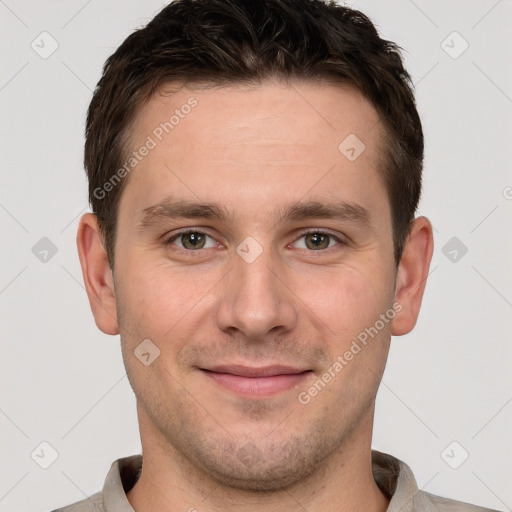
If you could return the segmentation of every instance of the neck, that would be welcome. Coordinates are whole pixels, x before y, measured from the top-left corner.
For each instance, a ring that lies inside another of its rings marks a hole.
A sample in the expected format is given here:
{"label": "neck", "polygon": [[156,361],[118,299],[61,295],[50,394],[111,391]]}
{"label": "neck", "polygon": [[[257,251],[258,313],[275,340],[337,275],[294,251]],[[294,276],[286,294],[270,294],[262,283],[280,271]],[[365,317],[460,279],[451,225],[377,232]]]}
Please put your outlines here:
{"label": "neck", "polygon": [[269,492],[254,492],[227,487],[211,476],[201,471],[161,438],[148,422],[139,417],[143,447],[143,466],[141,475],[137,483],[127,494],[128,500],[136,512],[169,512],[179,510],[193,512],[248,512],[265,511],[294,512],[299,508],[313,512],[352,512],[362,510],[369,512],[385,512],[390,501],[380,490],[374,480],[371,463],[371,442],[373,413],[372,409],[359,426],[339,449],[321,462],[318,469],[307,478],[286,488]]}

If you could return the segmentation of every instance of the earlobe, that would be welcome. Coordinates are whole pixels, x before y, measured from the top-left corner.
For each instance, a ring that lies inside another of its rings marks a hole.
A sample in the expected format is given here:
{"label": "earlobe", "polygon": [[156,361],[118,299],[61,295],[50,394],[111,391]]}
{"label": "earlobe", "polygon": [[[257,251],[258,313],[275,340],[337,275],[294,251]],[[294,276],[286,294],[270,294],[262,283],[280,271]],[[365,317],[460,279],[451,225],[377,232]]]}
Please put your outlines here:
{"label": "earlobe", "polygon": [[401,309],[394,319],[391,333],[396,336],[407,334],[414,328],[418,317],[425,287],[433,251],[433,236],[431,222],[426,217],[418,217],[413,223],[400,262],[396,278],[395,301],[401,305]]}
{"label": "earlobe", "polygon": [[112,272],[109,266],[107,255],[103,245],[96,214],[85,213],[80,220],[77,236],[77,245],[84,282],[96,324],[101,331],[107,334],[114,335],[119,334],[114,285]]}

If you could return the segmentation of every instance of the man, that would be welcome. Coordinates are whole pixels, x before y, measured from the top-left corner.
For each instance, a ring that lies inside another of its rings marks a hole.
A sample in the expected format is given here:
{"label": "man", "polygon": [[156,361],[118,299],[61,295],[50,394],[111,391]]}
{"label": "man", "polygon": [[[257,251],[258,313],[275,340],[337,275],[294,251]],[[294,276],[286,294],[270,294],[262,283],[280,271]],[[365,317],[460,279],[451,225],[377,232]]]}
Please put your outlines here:
{"label": "man", "polygon": [[121,335],[123,358],[136,398],[143,454],[114,461],[102,492],[62,510],[124,512],[296,510],[321,511],[486,510],[419,491],[409,467],[392,456],[370,450],[375,400],[392,336],[411,332],[418,316],[433,249],[432,226],[425,217],[414,218],[421,190],[423,135],[409,80],[395,44],[380,39],[372,23],[360,12],[318,0],[202,0],[177,0],[162,10],[144,29],[134,32],[108,60],[88,111],[85,153],[92,211],[81,218],[77,239],[84,279],[95,321],[104,334]]}

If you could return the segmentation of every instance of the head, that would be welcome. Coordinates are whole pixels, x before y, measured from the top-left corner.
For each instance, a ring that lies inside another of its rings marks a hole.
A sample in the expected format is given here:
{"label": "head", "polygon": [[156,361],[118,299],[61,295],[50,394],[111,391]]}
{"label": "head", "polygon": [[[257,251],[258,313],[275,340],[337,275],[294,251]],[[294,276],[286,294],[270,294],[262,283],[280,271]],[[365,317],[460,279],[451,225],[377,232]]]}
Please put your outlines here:
{"label": "head", "polygon": [[[261,490],[286,486],[306,476],[351,439],[363,444],[370,434],[374,401],[392,337],[411,331],[418,315],[432,251],[432,230],[426,218],[414,219],[421,188],[423,136],[410,81],[396,45],[379,37],[371,21],[358,11],[318,0],[283,1],[177,0],[166,7],[144,28],[132,33],[108,60],[88,111],[85,153],[92,213],[82,217],[77,240],[84,276],[97,326],[108,334],[121,334],[123,357],[137,399],[143,444],[164,446],[196,468],[230,485]],[[233,373],[258,370],[278,376],[255,383],[268,389],[247,389],[247,379]]]}

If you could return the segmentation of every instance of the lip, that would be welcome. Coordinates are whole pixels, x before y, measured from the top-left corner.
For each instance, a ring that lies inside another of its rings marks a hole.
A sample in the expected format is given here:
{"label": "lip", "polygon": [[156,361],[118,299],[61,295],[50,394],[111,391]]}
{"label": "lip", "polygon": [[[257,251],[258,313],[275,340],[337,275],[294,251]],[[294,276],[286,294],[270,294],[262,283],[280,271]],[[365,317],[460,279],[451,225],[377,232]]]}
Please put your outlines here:
{"label": "lip", "polygon": [[202,368],[202,373],[207,377],[222,387],[240,395],[247,397],[265,397],[275,395],[290,389],[301,383],[311,372],[311,370],[287,366],[278,365],[274,365],[262,367],[250,367],[238,365],[222,365],[206,369]]}

